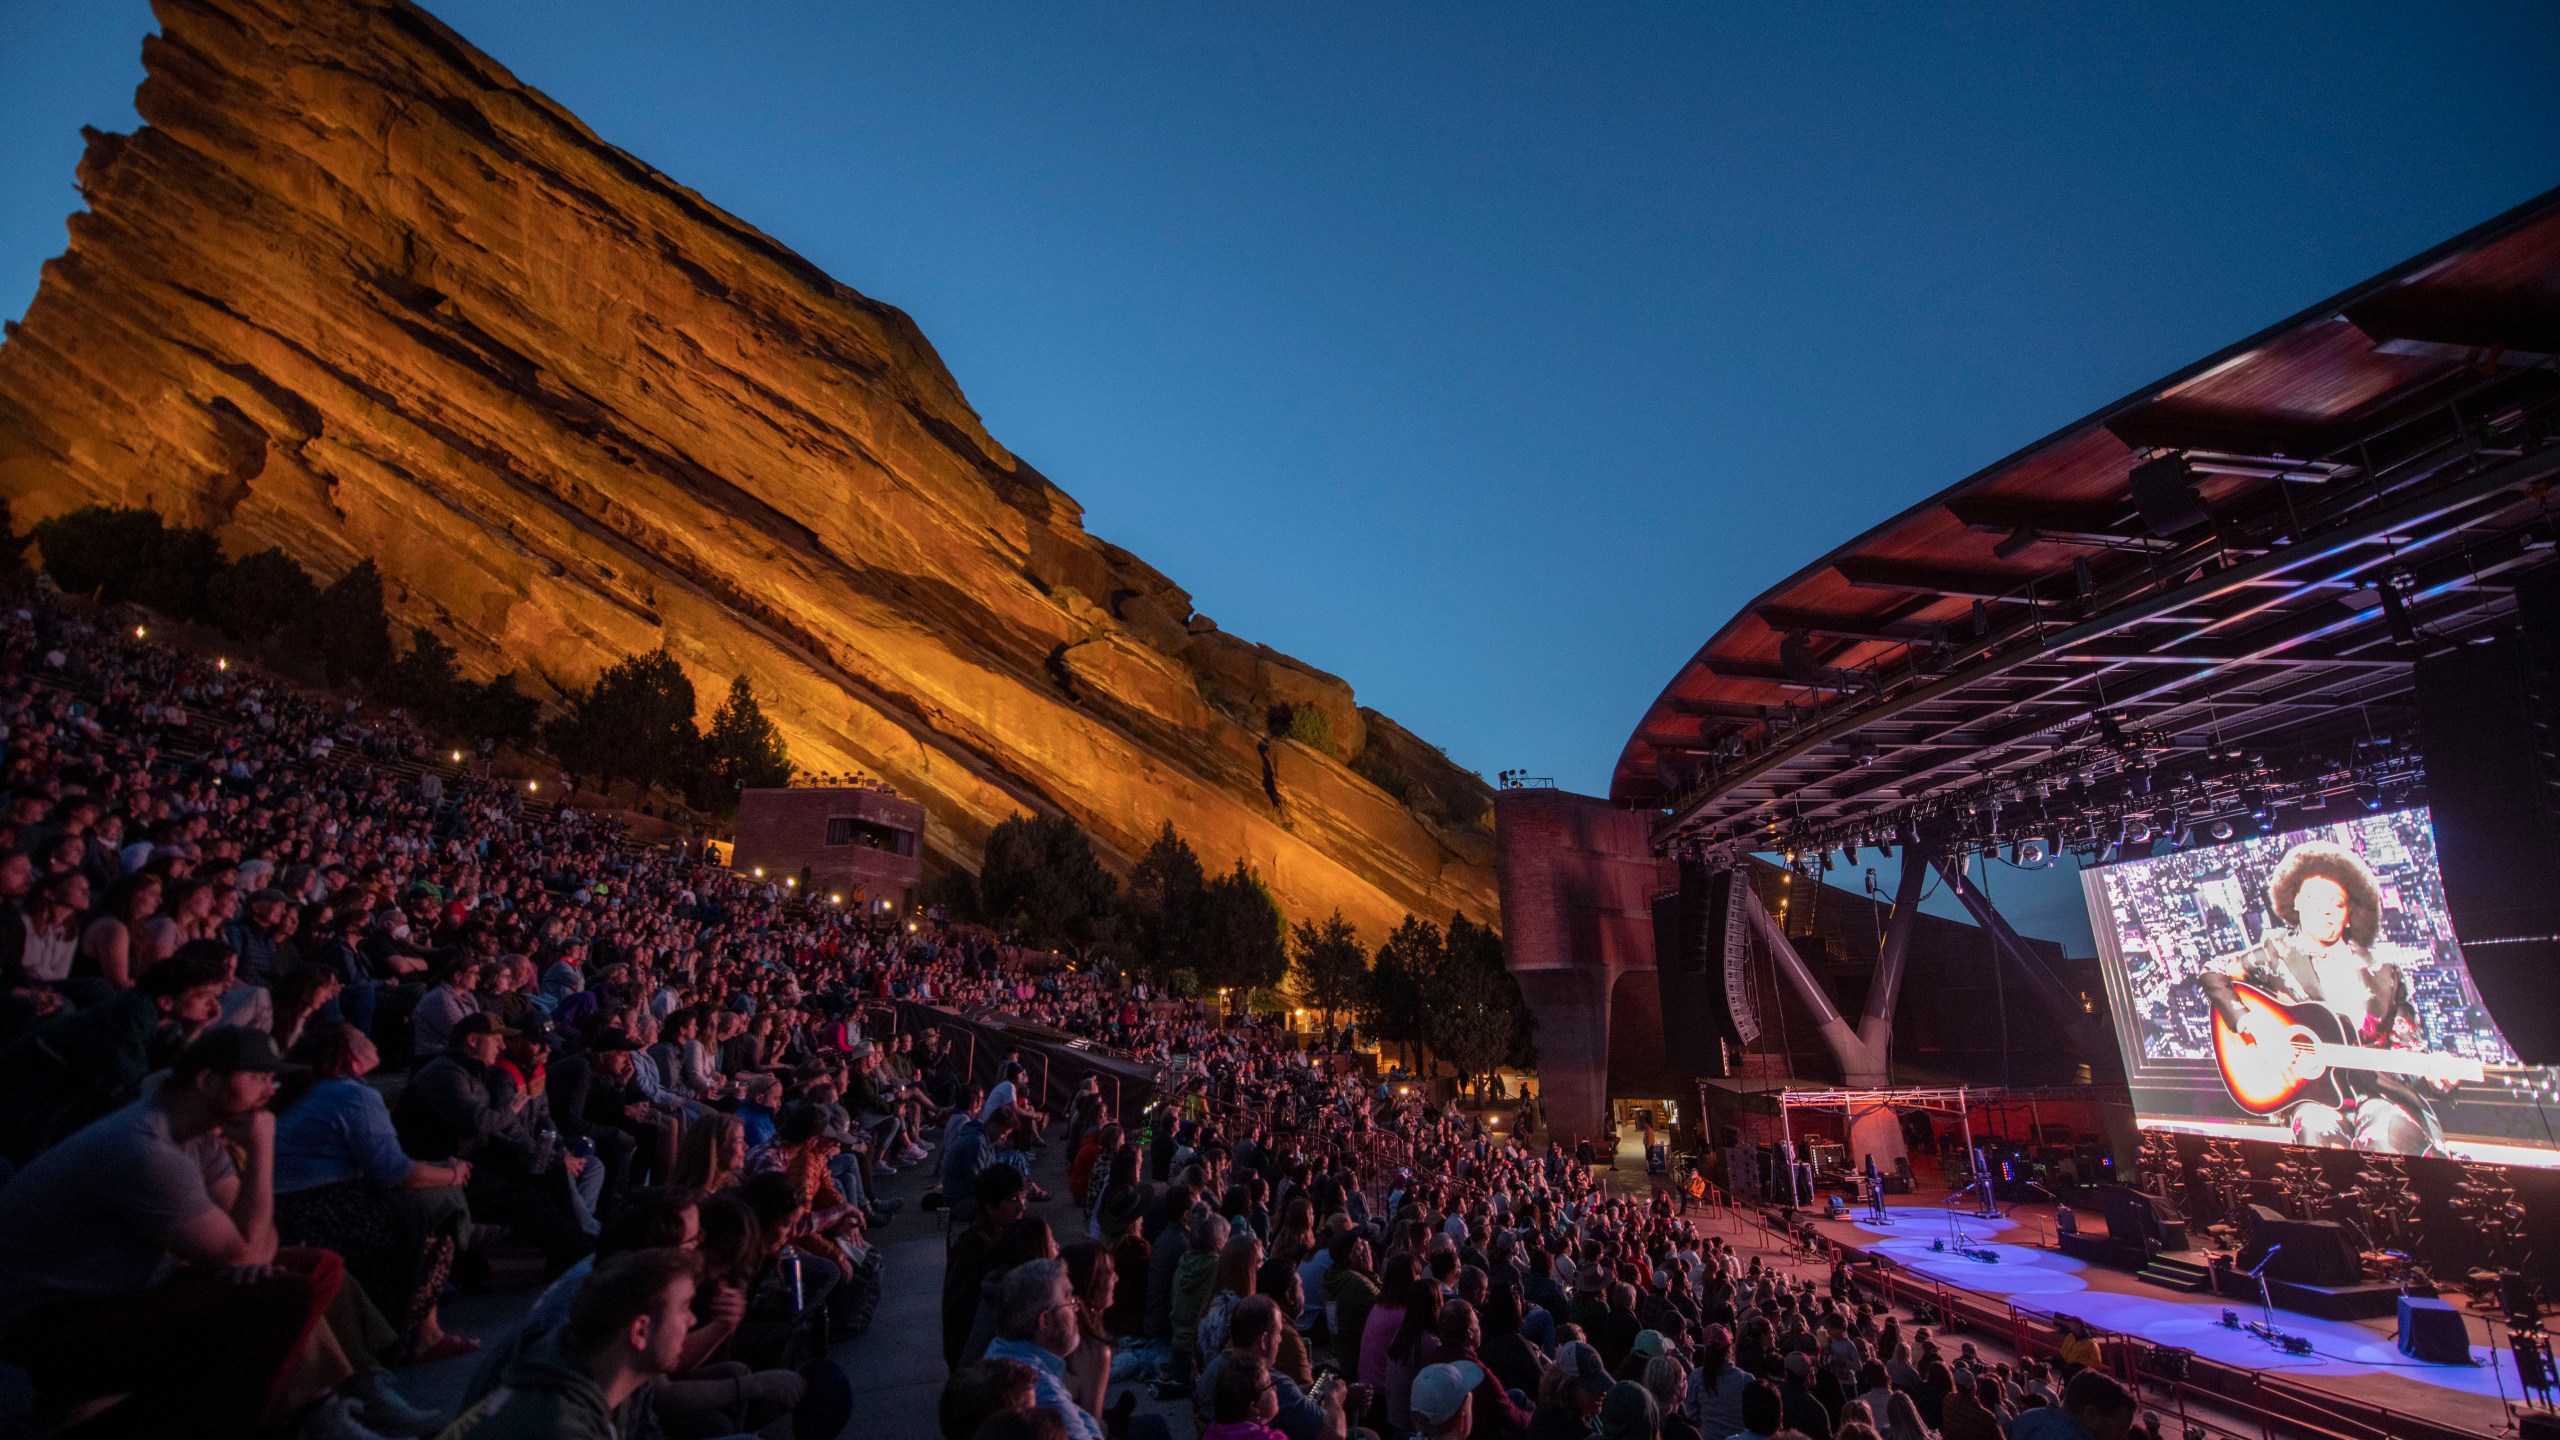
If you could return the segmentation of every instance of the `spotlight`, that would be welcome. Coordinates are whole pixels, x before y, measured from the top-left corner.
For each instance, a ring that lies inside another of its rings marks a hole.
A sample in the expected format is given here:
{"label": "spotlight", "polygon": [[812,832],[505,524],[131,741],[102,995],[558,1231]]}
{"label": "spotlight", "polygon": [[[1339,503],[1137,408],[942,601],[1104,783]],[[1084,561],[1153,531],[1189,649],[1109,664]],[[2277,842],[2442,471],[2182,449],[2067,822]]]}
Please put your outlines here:
{"label": "spotlight", "polygon": [[2354,783],[2356,797],[2360,805],[2368,812],[2377,812],[2383,807],[2383,799],[2378,781],[2368,775],[2358,774]]}
{"label": "spotlight", "polygon": [[2217,819],[2210,824],[2209,832],[2215,841],[2227,841],[2233,838],[2236,829],[2228,819]]}
{"label": "spotlight", "polygon": [[2043,837],[2030,837],[2016,843],[2011,850],[2011,863],[2020,869],[2039,869],[2050,862],[2054,849],[2053,842]]}

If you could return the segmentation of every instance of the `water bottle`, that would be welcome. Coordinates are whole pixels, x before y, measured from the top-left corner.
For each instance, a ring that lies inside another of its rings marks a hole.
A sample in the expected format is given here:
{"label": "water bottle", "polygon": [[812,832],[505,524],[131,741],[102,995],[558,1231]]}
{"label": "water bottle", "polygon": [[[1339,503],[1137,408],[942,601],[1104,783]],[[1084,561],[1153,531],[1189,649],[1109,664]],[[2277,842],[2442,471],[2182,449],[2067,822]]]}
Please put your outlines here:
{"label": "water bottle", "polygon": [[796,1249],[785,1249],[783,1260],[784,1269],[788,1282],[792,1313],[796,1315],[802,1311],[805,1303],[803,1277],[804,1256]]}

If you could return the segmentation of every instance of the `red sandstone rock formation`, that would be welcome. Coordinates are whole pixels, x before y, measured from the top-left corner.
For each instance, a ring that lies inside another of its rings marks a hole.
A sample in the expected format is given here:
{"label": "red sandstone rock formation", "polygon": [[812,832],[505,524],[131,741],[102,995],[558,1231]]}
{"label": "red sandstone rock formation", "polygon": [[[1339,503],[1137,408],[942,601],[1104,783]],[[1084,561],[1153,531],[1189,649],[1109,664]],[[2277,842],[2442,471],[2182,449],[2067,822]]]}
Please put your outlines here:
{"label": "red sandstone rock formation", "polygon": [[[1375,938],[1406,912],[1495,918],[1488,798],[1480,781],[1355,702],[1343,681],[1215,629],[1177,584],[1083,530],[1075,501],[989,435],[917,327],[620,150],[405,0],[158,0],[136,135],[93,134],[78,177],[89,205],[0,354],[0,483],[22,523],[89,501],[154,505],[174,522],[212,526],[234,556],[279,543],[326,576],[369,554],[383,567],[398,617],[445,634],[479,673],[518,668],[554,686],[584,681],[616,656],[667,643],[709,695],[749,673],[806,766],[878,774],[930,807],[932,850],[970,866],[989,827],[1026,807],[1062,808],[1126,855],[1171,819],[1215,867],[1247,859],[1295,916],[1341,908]],[[1325,710],[1336,755],[1270,735],[1275,706]]]}

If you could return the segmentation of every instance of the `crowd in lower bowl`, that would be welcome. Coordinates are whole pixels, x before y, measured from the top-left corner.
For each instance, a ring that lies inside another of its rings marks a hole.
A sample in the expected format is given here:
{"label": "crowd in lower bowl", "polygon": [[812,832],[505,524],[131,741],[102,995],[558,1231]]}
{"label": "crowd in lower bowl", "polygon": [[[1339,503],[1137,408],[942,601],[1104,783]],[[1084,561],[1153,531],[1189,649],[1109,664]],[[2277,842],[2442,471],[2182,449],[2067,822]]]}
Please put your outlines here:
{"label": "crowd in lower bowl", "polygon": [[[426,738],[399,722],[151,643],[39,597],[0,618],[0,1297],[0,1359],[25,1370],[41,1427],[73,1435],[707,1436],[844,1431],[851,1389],[829,1350],[866,1331],[882,1288],[874,1235],[900,1208],[879,1182],[922,1164],[952,1227],[941,1306],[947,1437],[1150,1437],[1169,1428],[1137,1395],[1188,1396],[1199,1433],[1221,1440],[1339,1440],[1346,1436],[1851,1436],[2116,1434],[2115,1395],[1968,1363],[1865,1308],[1747,1265],[1661,1202],[1605,1194],[1586,1165],[1376,1080],[1270,1025],[1162,1000],[1110,970],[1050,966],[984,934],[808,905],[670,850],[640,847],[591,811],[532,812],[513,787],[421,767]],[[1144,1097],[1076,1086],[894,1023],[894,1004],[1000,1008],[1158,1068],[1165,1083]],[[546,1282],[523,1324],[486,1343],[443,1326],[441,1302],[483,1284],[506,1249],[540,1258]],[[393,1368],[478,1354],[458,1412],[428,1413],[400,1395]],[[1057,1146],[1069,1163],[1066,1205],[1032,1183],[1035,1156]]]}

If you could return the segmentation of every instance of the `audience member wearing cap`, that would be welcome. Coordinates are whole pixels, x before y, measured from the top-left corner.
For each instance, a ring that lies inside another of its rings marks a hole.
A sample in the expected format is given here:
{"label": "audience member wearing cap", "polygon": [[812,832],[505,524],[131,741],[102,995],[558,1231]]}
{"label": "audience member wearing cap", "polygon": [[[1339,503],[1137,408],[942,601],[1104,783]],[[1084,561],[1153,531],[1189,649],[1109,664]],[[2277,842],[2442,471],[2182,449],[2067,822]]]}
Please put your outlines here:
{"label": "audience member wearing cap", "polygon": [[1141,1222],[1156,1194],[1154,1185],[1140,1182],[1121,1186],[1104,1198],[1097,1222],[1098,1237],[1109,1247],[1116,1279],[1113,1298],[1103,1317],[1107,1333],[1115,1337],[1144,1335],[1152,1248],[1141,1231]]}
{"label": "audience member wearing cap", "polygon": [[1598,1352],[1586,1343],[1573,1341],[1558,1346],[1551,1365],[1543,1378],[1529,1430],[1529,1440],[1580,1440],[1588,1435],[1602,1403],[1614,1384]]}
{"label": "audience member wearing cap", "polygon": [[1489,1433],[1478,1426],[1473,1411],[1489,1376],[1472,1361],[1460,1360],[1425,1366],[1415,1377],[1410,1407],[1417,1433],[1431,1440],[1468,1440],[1469,1435]]}
{"label": "audience member wearing cap", "polygon": [[1810,1384],[1815,1369],[1809,1356],[1800,1351],[1787,1353],[1784,1364],[1785,1374],[1780,1387],[1785,1422],[1788,1427],[1802,1431],[1817,1440],[1827,1440],[1833,1427],[1832,1412],[1821,1401]]}
{"label": "audience member wearing cap", "polygon": [[586,1253],[592,1245],[574,1188],[582,1161],[542,1142],[533,1126],[533,1106],[514,1108],[498,1105],[492,1096],[507,1088],[494,1071],[511,1033],[493,1017],[474,1013],[456,1023],[448,1047],[418,1068],[393,1109],[394,1128],[407,1155],[429,1162],[468,1161],[466,1192],[475,1220],[509,1226],[541,1248],[555,1273]]}
{"label": "audience member wearing cap", "polygon": [[[281,1249],[273,1218],[274,1117],[267,1109],[283,1059],[265,1033],[223,1026],[193,1040],[144,1098],[106,1116],[46,1151],[0,1190],[0,1354],[28,1370],[45,1414],[105,1395],[126,1395],[111,1412],[115,1434],[230,1437],[252,1433],[268,1420],[267,1403],[300,1341],[335,1296],[345,1270],[333,1253]],[[244,1266],[272,1267],[254,1276],[231,1273]]]}
{"label": "audience member wearing cap", "polygon": [[19,1165],[136,1096],[145,1075],[214,1022],[229,973],[227,957],[200,952],[173,956],[143,971],[132,988],[87,1009],[55,1015],[0,1052],[0,1157]]}
{"label": "audience member wearing cap", "polygon": [[406,1353],[421,1361],[445,1359],[477,1349],[477,1341],[443,1332],[437,1317],[437,1293],[472,1225],[464,1191],[471,1169],[469,1161],[419,1162],[402,1150],[387,1104],[363,1078],[377,1068],[381,1057],[369,1038],[348,1024],[320,1027],[305,1048],[313,1082],[277,1116],[275,1183],[277,1227],[284,1243],[336,1249],[379,1309],[400,1332]]}
{"label": "audience member wearing cap", "polygon": [[1685,1406],[1688,1417],[1709,1440],[1732,1436],[1743,1429],[1742,1395],[1753,1379],[1732,1361],[1733,1335],[1723,1324],[1709,1324],[1702,1333],[1697,1351],[1697,1365],[1688,1389]]}

